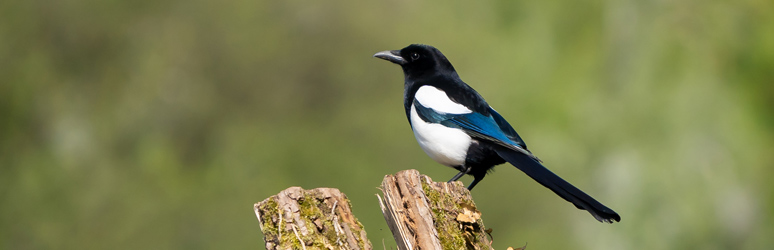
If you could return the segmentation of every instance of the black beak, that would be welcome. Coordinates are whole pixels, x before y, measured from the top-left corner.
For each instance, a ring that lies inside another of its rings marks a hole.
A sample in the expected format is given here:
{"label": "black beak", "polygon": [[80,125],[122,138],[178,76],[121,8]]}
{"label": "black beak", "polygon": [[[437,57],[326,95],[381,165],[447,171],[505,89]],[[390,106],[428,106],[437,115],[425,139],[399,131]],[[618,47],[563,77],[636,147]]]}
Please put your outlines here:
{"label": "black beak", "polygon": [[382,51],[375,54],[372,56],[389,61],[396,64],[402,65],[408,62],[407,61],[407,60],[400,56],[400,51],[398,50],[392,50],[388,51]]}

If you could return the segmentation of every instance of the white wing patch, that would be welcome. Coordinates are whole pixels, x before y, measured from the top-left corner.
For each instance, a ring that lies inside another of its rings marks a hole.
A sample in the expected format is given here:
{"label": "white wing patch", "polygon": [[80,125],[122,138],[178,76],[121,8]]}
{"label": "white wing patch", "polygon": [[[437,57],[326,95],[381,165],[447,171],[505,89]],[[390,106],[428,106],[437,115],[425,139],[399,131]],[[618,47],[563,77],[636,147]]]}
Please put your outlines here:
{"label": "white wing patch", "polygon": [[[463,165],[466,159],[468,149],[472,142],[472,138],[460,129],[453,129],[440,124],[426,122],[420,118],[416,111],[416,107],[412,104],[410,111],[410,118],[414,134],[417,141],[425,153],[438,163],[452,167]],[[439,92],[441,93],[445,96],[444,92]]]}
{"label": "white wing patch", "polygon": [[465,114],[473,112],[463,105],[462,105],[451,100],[444,91],[432,86],[425,85],[418,89],[415,95],[415,99],[424,106],[432,109],[440,113],[453,114]]}

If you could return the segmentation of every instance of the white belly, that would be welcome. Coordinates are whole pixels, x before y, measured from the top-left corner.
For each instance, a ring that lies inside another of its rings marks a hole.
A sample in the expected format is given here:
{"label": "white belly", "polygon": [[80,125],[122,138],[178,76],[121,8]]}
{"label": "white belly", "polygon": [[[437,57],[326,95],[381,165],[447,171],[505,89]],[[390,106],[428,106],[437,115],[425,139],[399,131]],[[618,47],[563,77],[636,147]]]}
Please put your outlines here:
{"label": "white belly", "polygon": [[449,128],[440,124],[428,123],[421,119],[416,112],[414,105],[411,105],[410,118],[415,137],[423,151],[434,160],[444,165],[452,167],[459,166],[464,164],[467,152],[472,140],[470,136],[458,129]]}

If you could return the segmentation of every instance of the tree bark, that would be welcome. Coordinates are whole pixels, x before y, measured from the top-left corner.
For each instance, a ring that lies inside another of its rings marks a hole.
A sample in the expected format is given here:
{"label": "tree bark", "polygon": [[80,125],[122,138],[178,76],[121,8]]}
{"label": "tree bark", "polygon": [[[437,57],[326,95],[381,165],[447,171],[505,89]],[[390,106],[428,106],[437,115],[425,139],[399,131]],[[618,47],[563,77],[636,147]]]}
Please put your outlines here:
{"label": "tree bark", "polygon": [[405,170],[393,175],[385,176],[381,186],[385,199],[379,197],[382,211],[399,249],[491,249],[491,242],[488,237],[479,212],[476,208],[469,191],[459,182],[448,183],[444,182],[438,183],[414,170]]}
{"label": "tree bark", "polygon": [[304,190],[299,187],[291,187],[254,205],[254,210],[260,223],[267,249],[271,250],[280,249],[335,249],[368,250],[372,249],[372,245],[368,240],[362,225],[352,214],[350,203],[346,196],[337,189],[331,188],[320,188],[309,190]]}

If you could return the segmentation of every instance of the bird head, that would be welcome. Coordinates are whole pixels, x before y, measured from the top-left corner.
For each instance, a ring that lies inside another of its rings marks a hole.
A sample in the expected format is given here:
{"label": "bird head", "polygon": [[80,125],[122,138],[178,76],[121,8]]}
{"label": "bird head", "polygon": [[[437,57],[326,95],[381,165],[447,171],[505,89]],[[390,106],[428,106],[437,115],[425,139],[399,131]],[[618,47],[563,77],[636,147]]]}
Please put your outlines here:
{"label": "bird head", "polygon": [[375,57],[386,60],[401,66],[406,77],[418,76],[445,72],[451,73],[455,72],[453,66],[439,50],[429,45],[413,44],[399,50],[382,51],[373,55]]}

